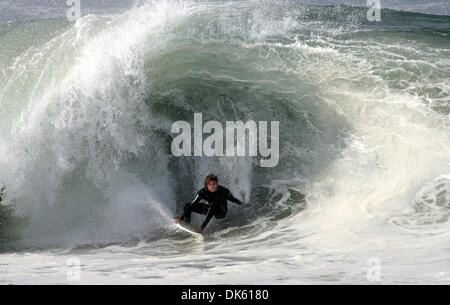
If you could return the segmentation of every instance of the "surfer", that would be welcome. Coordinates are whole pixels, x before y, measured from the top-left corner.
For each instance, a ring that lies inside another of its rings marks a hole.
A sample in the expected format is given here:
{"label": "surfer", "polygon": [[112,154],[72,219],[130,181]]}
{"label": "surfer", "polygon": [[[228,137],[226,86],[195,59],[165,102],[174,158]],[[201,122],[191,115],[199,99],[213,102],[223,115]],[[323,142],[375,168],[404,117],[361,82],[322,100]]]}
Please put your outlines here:
{"label": "surfer", "polygon": [[[197,233],[202,233],[213,216],[219,219],[225,218],[227,211],[227,200],[231,201],[239,205],[246,205],[245,201],[241,201],[233,196],[230,190],[218,184],[218,178],[215,174],[210,174],[204,179],[205,187],[199,191],[193,201],[184,205],[184,214],[174,222],[180,224],[185,219],[185,223],[190,223],[191,213],[194,212],[207,216],[200,227],[193,230]],[[207,201],[209,203],[200,202],[202,199]]]}

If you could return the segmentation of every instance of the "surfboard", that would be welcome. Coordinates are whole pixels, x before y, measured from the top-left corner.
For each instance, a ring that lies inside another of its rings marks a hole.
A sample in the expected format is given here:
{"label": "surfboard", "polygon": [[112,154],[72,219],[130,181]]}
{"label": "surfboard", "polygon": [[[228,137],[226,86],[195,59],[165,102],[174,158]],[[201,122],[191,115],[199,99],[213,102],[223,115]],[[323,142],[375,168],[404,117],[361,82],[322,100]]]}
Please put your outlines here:
{"label": "surfboard", "polygon": [[200,233],[195,232],[194,233],[193,228],[186,224],[176,224],[176,227],[179,229],[189,233],[194,236],[202,240],[204,240],[203,235]]}

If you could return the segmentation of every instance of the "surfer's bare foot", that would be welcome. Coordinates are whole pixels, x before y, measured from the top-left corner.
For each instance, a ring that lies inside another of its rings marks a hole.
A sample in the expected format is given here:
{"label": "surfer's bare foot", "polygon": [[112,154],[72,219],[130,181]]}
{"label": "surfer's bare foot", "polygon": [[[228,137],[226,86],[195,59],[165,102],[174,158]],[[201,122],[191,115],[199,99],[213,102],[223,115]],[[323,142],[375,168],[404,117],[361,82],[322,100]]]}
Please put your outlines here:
{"label": "surfer's bare foot", "polygon": [[196,228],[192,230],[194,231],[194,232],[202,234],[200,233],[203,233],[203,229],[200,228]]}

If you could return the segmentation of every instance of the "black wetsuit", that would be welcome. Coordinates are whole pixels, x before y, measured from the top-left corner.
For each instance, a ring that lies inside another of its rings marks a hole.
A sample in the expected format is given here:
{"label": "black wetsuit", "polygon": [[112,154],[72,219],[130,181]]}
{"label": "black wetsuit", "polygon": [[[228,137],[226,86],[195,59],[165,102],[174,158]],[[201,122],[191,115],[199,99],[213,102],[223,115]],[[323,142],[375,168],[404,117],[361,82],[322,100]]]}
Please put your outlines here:
{"label": "black wetsuit", "polygon": [[[191,212],[194,212],[205,215],[207,215],[201,226],[203,231],[213,216],[219,219],[224,218],[227,212],[227,199],[239,205],[243,205],[242,201],[234,197],[230,191],[226,188],[220,185],[219,185],[216,192],[210,192],[206,186],[199,191],[194,199],[191,203],[186,203],[184,207],[184,212],[180,219],[182,220],[186,217],[186,222],[190,223]],[[209,203],[200,202],[202,199],[207,201]]]}

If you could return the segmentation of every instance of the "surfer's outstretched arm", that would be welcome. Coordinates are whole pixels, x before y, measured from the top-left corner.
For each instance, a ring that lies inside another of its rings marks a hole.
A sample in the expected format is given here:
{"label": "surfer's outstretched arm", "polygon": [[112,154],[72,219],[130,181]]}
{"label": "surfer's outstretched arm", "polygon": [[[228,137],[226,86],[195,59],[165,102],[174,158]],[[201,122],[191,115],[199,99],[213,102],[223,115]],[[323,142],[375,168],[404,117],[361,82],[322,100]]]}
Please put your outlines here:
{"label": "surfer's outstretched arm", "polygon": [[226,192],[227,190],[227,200],[228,200],[235,203],[239,205],[243,205],[244,204],[243,201],[240,200],[236,198],[232,195],[231,190],[230,192],[227,188]]}

